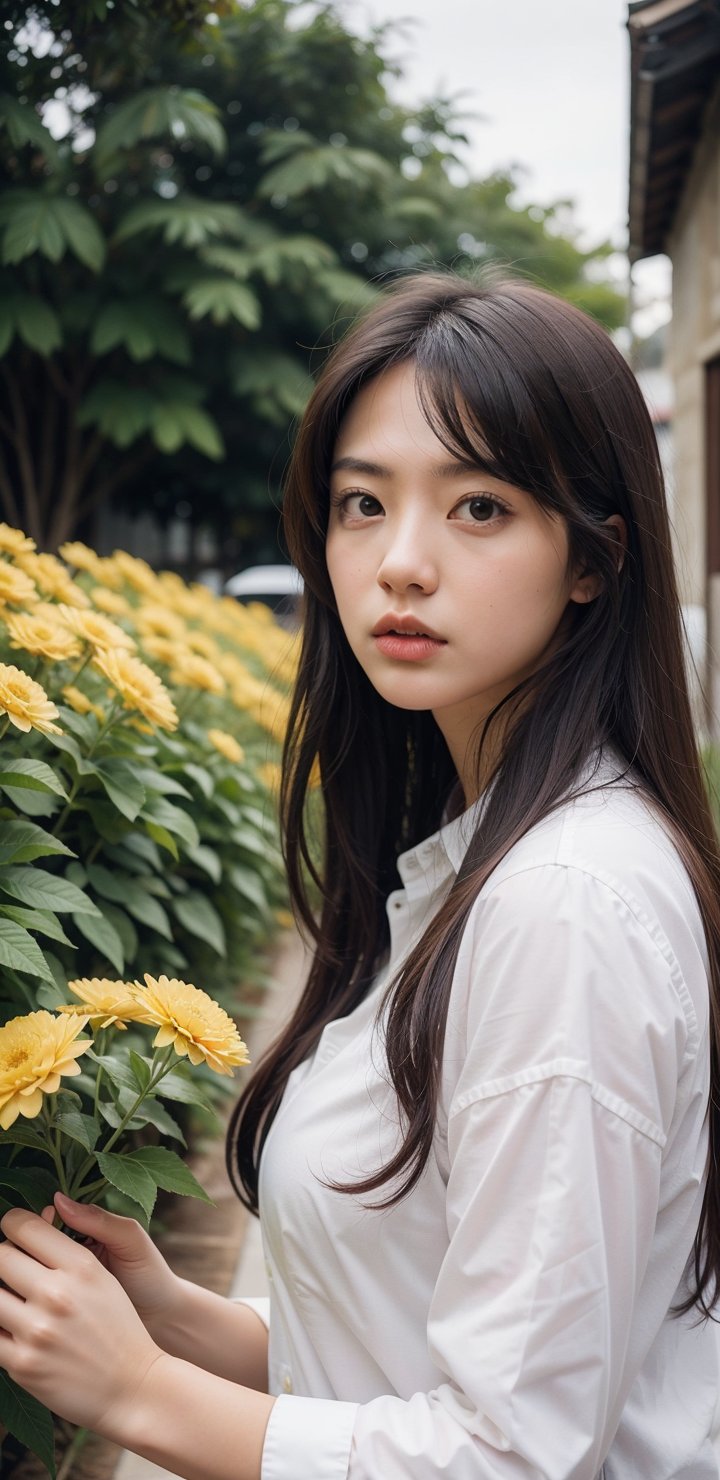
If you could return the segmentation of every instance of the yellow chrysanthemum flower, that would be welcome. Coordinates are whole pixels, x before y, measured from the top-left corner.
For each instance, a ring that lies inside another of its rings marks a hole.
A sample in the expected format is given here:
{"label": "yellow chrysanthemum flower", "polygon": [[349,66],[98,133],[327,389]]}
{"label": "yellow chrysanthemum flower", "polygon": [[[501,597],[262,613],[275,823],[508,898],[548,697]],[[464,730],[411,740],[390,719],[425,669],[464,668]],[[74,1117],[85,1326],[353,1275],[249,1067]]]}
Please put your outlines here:
{"label": "yellow chrysanthemum flower", "polygon": [[257,769],[257,774],[259,778],[272,794],[276,797],[279,793],[281,774],[281,767],[276,761],[268,761],[261,764]]}
{"label": "yellow chrysanthemum flower", "polygon": [[67,627],[57,620],[35,611],[29,613],[7,613],[5,617],[6,626],[10,634],[10,645],[14,648],[20,648],[32,654],[58,662],[66,661],[80,655],[81,649],[79,644]]}
{"label": "yellow chrysanthemum flower", "polygon": [[132,984],[121,980],[82,978],[68,982],[68,987],[80,1000],[76,1003],[60,1005],[57,1010],[65,1014],[89,1016],[91,1027],[95,1029],[113,1026],[120,1030],[126,1030],[127,1022],[143,1022],[141,1009],[137,1001]]}
{"label": "yellow chrysanthemum flower", "polygon": [[137,1020],[159,1027],[153,1042],[153,1047],[164,1047],[172,1044],[178,1054],[189,1058],[192,1064],[197,1065],[204,1061],[218,1074],[231,1075],[235,1067],[250,1064],[248,1052],[233,1020],[208,994],[191,984],[162,975],[156,979],[144,972],[145,988],[138,981],[134,984],[136,1000],[141,1006],[143,1015]]}
{"label": "yellow chrysanthemum flower", "polygon": [[147,562],[122,550],[115,550],[110,558],[125,580],[136,590],[143,594],[149,595],[156,599],[160,599],[161,592],[156,574]]}
{"label": "yellow chrysanthemum flower", "polygon": [[4,561],[0,561],[0,605],[7,604],[13,604],[18,605],[35,602],[39,596],[34,582],[26,571]]}
{"label": "yellow chrysanthemum flower", "polygon": [[134,614],[137,627],[140,633],[172,639],[186,639],[186,626],[182,619],[177,613],[158,603],[147,602],[139,606]]}
{"label": "yellow chrysanthemum flower", "polygon": [[60,1088],[62,1076],[73,1076],[82,1073],[76,1059],[91,1046],[93,1040],[89,1038],[80,1040],[79,1035],[87,1024],[87,1014],[70,1020],[42,1009],[12,1019],[0,1028],[0,1129],[9,1130],[19,1115],[32,1119],[40,1113],[44,1094],[53,1094]]}
{"label": "yellow chrysanthemum flower", "polygon": [[62,734],[62,729],[52,722],[59,716],[57,708],[40,685],[26,673],[15,666],[0,663],[0,714],[6,714],[15,727],[26,733],[33,729],[46,733]]}
{"label": "yellow chrysanthemum flower", "polygon": [[120,695],[125,709],[138,711],[145,719],[162,728],[173,731],[178,725],[178,716],[170,695],[158,675],[138,658],[125,652],[114,649],[100,649],[95,652],[92,662]]}
{"label": "yellow chrysanthemum flower", "polygon": [[19,529],[0,522],[0,550],[13,555],[20,553],[35,551],[36,546],[34,540],[26,535]]}
{"label": "yellow chrysanthemum flower", "polygon": [[105,721],[105,712],[101,706],[92,702],[80,689],[73,685],[67,685],[62,690],[62,694],[65,701],[74,711],[80,714],[94,713],[100,722]]}
{"label": "yellow chrysanthemum flower", "polygon": [[129,601],[120,592],[110,589],[103,585],[98,585],[91,590],[90,595],[92,601],[96,608],[112,616],[134,616],[134,609]]}
{"label": "yellow chrysanthemum flower", "polygon": [[78,569],[85,571],[97,580],[101,579],[102,560],[97,553],[81,541],[68,541],[59,547],[59,553],[66,562]]}
{"label": "yellow chrysanthemum flower", "polygon": [[192,687],[216,694],[224,693],[226,686],[224,678],[213,665],[204,658],[187,650],[178,654],[170,675],[172,681],[179,686]]}
{"label": "yellow chrysanthemum flower", "polygon": [[185,646],[217,665],[217,659],[221,653],[215,640],[208,632],[193,630],[186,630],[184,637]]}
{"label": "yellow chrysanthemum flower", "polygon": [[155,659],[168,667],[174,665],[185,650],[178,644],[176,640],[164,637],[151,635],[142,635],[141,640],[143,650]]}
{"label": "yellow chrysanthemum flower", "polygon": [[111,648],[129,651],[134,650],[136,646],[135,639],[116,623],[101,613],[90,610],[79,611],[61,604],[59,609],[62,619],[67,625],[69,629],[95,650]]}
{"label": "yellow chrysanthemum flower", "polygon": [[213,728],[207,731],[207,736],[212,745],[224,756],[230,761],[238,764],[244,761],[245,753],[242,747],[232,735],[222,730]]}
{"label": "yellow chrysanthemum flower", "polygon": [[22,553],[16,556],[16,563],[37,585],[43,593],[63,602],[72,607],[85,608],[90,605],[88,596],[72,579],[66,567],[51,553]]}

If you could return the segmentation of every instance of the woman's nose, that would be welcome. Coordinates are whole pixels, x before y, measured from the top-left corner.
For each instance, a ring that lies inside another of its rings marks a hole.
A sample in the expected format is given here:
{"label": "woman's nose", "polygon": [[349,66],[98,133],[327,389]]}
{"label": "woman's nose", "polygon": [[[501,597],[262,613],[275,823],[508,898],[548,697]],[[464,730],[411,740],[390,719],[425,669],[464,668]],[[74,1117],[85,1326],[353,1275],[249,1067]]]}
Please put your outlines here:
{"label": "woman's nose", "polygon": [[436,557],[430,548],[427,533],[403,527],[396,530],[386,548],[377,572],[378,583],[386,590],[402,591],[410,587],[416,587],[426,592],[434,590],[438,582],[438,570]]}

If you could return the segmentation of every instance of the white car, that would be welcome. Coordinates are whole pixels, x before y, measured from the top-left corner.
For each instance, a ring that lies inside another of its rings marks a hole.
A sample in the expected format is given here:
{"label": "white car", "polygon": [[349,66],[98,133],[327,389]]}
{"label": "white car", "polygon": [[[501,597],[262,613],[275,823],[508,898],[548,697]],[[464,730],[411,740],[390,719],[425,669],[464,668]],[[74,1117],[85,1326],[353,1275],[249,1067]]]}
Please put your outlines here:
{"label": "white car", "polygon": [[293,629],[301,621],[301,609],[304,584],[301,575],[291,564],[269,564],[250,567],[229,578],[222,591],[243,603],[259,601],[271,607],[277,620],[283,625]]}

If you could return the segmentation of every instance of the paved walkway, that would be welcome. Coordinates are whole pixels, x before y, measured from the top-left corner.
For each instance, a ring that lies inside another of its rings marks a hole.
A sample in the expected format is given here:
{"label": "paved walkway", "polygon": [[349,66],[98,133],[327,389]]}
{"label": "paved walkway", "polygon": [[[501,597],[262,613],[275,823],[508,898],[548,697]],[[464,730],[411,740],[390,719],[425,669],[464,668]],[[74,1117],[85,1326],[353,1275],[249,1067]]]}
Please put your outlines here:
{"label": "paved walkway", "polygon": [[[256,1061],[291,1011],[308,970],[309,960],[299,936],[289,933],[277,959],[273,984],[267,989],[261,1014],[245,1034],[252,1060]],[[248,1216],[239,1257],[229,1294],[264,1295],[268,1293],[258,1219]],[[128,1451],[122,1451],[112,1480],[164,1480],[172,1473]]]}

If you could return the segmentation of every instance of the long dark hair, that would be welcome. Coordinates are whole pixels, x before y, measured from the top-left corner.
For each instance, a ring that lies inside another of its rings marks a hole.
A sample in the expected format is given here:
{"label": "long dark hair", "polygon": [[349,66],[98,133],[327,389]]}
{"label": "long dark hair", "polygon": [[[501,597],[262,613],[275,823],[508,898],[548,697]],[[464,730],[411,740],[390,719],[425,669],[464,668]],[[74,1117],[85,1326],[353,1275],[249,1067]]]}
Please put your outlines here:
{"label": "long dark hair", "polygon": [[[386,1193],[370,1207],[391,1207],[416,1185],[431,1150],[450,986],[463,927],[480,888],[508,850],[565,798],[600,745],[613,743],[636,772],[674,839],[693,883],[704,923],[710,960],[712,1082],[708,1179],[694,1251],[694,1285],[683,1307],[710,1314],[720,1273],[720,1093],[720,856],[691,715],[680,612],[660,463],[653,429],[634,376],[604,330],[578,309],[525,283],[420,273],[395,282],[330,355],[301,422],[284,494],[283,519],[289,554],[305,580],[306,600],[301,654],[284,751],[280,802],[285,863],[296,917],[316,948],[306,988],[290,1022],[256,1068],[230,1119],[227,1144],[227,1169],[240,1200],[256,1213],[259,1159],[289,1075],[312,1051],[325,1025],[358,1005],[388,953],[386,896],[397,885],[396,857],[440,826],[446,806],[457,802],[457,776],[442,735],[430,713],[398,709],[378,695],[352,653],[340,623],[325,561],[330,461],[343,414],[364,383],[392,365],[414,360],[424,415],[450,452],[524,489],[567,523],[570,562],[600,575],[601,593],[590,603],[574,605],[565,639],[544,666],[504,699],[487,719],[480,744],[494,721],[504,726],[491,796],[447,900],[388,987],[387,1060],[404,1127],[402,1145],[390,1162],[360,1182],[331,1184],[346,1194]],[[324,804],[320,836],[314,836],[307,782],[318,757]],[[627,529],[627,553],[621,563],[616,529],[603,521],[621,514]]]}

